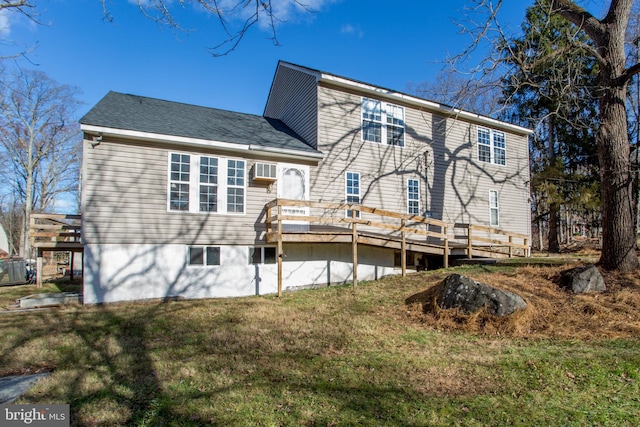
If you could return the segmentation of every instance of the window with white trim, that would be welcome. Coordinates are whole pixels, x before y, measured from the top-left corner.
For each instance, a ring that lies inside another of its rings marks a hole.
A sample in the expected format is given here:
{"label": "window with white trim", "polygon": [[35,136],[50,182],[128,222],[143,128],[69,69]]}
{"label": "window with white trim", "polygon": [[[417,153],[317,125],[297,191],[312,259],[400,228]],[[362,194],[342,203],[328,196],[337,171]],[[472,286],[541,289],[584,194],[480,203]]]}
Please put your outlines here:
{"label": "window with white trim", "polygon": [[241,160],[176,153],[169,153],[169,168],[168,211],[174,211],[199,212],[229,214],[245,214],[246,196],[245,186],[246,182],[245,161]]}
{"label": "window with white trim", "polygon": [[220,265],[220,247],[204,246],[187,246],[187,264],[190,266],[216,266]]}
{"label": "window with white trim", "polygon": [[499,205],[498,192],[492,189],[489,193],[489,197],[490,219],[490,225],[494,227],[499,227]]}
{"label": "window with white trim", "polygon": [[213,157],[208,157],[200,156],[200,212],[217,212],[218,188],[218,159]]}
{"label": "window with white trim", "polygon": [[481,127],[477,127],[478,153],[478,158],[480,161],[502,165],[506,165],[506,148],[505,135],[503,132]]}
{"label": "window with white trim", "polygon": [[249,247],[249,260],[250,264],[276,264],[276,247]]}
{"label": "window with white trim", "polygon": [[244,202],[245,192],[244,188],[245,176],[245,162],[241,160],[228,160],[227,185],[227,212],[242,213],[244,212]]}
{"label": "window with white trim", "polygon": [[[360,204],[360,174],[356,172],[349,172],[347,171],[345,175],[345,181],[346,203],[353,204]],[[349,218],[354,218],[354,210],[347,210],[345,215]],[[355,217],[358,218],[360,217],[360,212],[355,210]]]}
{"label": "window with white trim", "polygon": [[404,107],[398,106],[380,101],[367,98],[362,98],[362,137],[364,141],[368,141],[380,143],[384,142],[389,145],[404,147],[405,121]]}
{"label": "window with white trim", "polygon": [[420,192],[419,181],[416,179],[409,179],[407,186],[407,213],[411,215],[420,215]]}
{"label": "window with white trim", "polygon": [[170,182],[169,199],[169,209],[179,211],[189,211],[190,179],[190,156],[182,154],[172,153],[170,156],[170,174],[169,178]]}

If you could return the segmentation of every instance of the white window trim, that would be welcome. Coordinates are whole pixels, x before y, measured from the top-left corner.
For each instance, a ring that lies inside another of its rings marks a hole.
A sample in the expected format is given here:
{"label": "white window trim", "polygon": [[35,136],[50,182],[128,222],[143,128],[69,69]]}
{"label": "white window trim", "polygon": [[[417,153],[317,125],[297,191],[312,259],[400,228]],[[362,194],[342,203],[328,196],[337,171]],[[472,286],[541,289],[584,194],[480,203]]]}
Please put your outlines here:
{"label": "white window trim", "polygon": [[[500,227],[500,212],[499,205],[500,207],[499,198],[499,192],[496,190],[489,190],[489,223],[491,227]],[[497,222],[495,223],[492,222],[492,212],[494,209],[496,212],[496,218]],[[492,206],[492,195],[495,194],[495,206]]]}
{"label": "white window trim", "polygon": [[[421,193],[420,186],[420,182],[419,180],[414,178],[409,178],[411,179],[407,179],[406,196],[407,204],[406,206],[407,210],[407,214],[412,215],[420,215],[420,206],[421,206],[420,202],[421,196],[420,191]],[[410,199],[410,195],[409,190],[411,181],[416,181],[418,190],[417,195],[417,199]],[[417,202],[418,209],[418,213],[411,213],[410,210],[410,202],[413,201]]]}
{"label": "white window trim", "polygon": [[[485,163],[489,163],[498,166],[506,166],[507,153],[506,140],[506,135],[503,131],[499,131],[495,130],[485,127],[481,126],[477,126],[476,133],[477,151],[478,161]],[[480,159],[480,146],[489,147],[490,155],[490,160],[488,161]],[[489,133],[489,144],[481,144],[478,135],[481,129]],[[495,134],[502,134],[504,143],[504,147],[497,147],[495,141]],[[497,163],[496,149],[504,150],[504,163]]]}
{"label": "white window trim", "polygon": [[[247,161],[243,159],[184,152],[170,151],[168,154],[167,173],[168,171],[166,202],[166,208],[168,213],[194,213],[201,214],[222,215],[245,216],[247,213],[247,187],[248,183],[247,172]],[[190,156],[189,195],[189,210],[172,210],[170,201],[171,189],[171,154],[186,155]],[[200,202],[199,198],[200,186],[200,157],[216,158],[218,162],[217,206],[217,212],[205,211],[200,211]],[[242,186],[227,186],[228,160],[240,161],[244,163],[244,177]],[[240,188],[244,189],[243,212],[227,212],[227,187]]]}
{"label": "white window trim", "polygon": [[[213,245],[187,245],[185,250],[186,262],[186,266],[189,268],[214,268],[222,266],[222,251],[221,246]],[[190,247],[203,248],[203,265],[195,264],[191,264],[190,255]],[[219,252],[219,264],[209,265],[207,264],[207,248],[217,248]]]}
{"label": "white window trim", "polygon": [[[361,100],[360,112],[361,132],[361,141],[387,145],[402,148],[404,148],[406,140],[406,111],[405,107],[389,103],[372,98],[362,97]],[[363,106],[367,100],[380,103],[381,116],[380,121],[374,120],[370,120],[376,123],[380,123],[381,127],[381,131],[380,142],[365,140],[363,110]],[[401,126],[391,125],[387,122],[387,109],[388,105],[392,109],[396,108],[402,111],[402,127],[403,131],[402,144],[397,145],[395,144],[388,144],[387,139],[387,127],[399,127]]]}
{"label": "white window trim", "polygon": [[[358,179],[358,194],[357,192],[358,201],[357,205],[362,203],[361,194],[361,174],[358,172],[346,171],[344,177],[345,175],[345,203],[350,203],[347,198],[352,197],[357,195],[354,194],[348,194],[348,175],[350,174],[357,175]],[[345,217],[350,218],[354,217],[351,210],[345,210]],[[355,211],[355,218],[360,218],[360,211]]]}

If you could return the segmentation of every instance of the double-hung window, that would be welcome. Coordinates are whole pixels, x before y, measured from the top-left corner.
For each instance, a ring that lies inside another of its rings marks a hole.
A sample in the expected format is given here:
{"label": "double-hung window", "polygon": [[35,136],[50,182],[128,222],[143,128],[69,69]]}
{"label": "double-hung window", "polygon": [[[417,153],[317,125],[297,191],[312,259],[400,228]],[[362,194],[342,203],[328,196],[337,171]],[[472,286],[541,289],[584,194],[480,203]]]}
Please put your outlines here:
{"label": "double-hung window", "polygon": [[227,212],[240,213],[244,213],[244,191],[245,173],[244,166],[245,162],[241,160],[228,160],[227,183]]}
{"label": "double-hung window", "polygon": [[202,156],[176,153],[169,153],[169,184],[168,211],[174,211],[199,212],[229,214],[241,214],[245,212],[246,200],[245,188],[246,182],[245,167],[246,161],[219,157]]}
{"label": "double-hung window", "polygon": [[190,179],[190,156],[182,154],[172,153],[170,156],[170,179],[169,202],[170,210],[183,211],[189,211]]}
{"label": "double-hung window", "polygon": [[218,187],[218,158],[208,157],[201,156],[200,161],[200,212],[217,212]]}
{"label": "double-hung window", "polygon": [[480,161],[501,165],[505,165],[506,161],[506,151],[505,134],[500,131],[491,130],[487,128],[479,127],[477,129],[478,151],[478,157]]}
{"label": "double-hung window", "polygon": [[419,181],[415,179],[409,179],[407,187],[407,213],[411,215],[420,215],[420,192]]}
{"label": "double-hung window", "polygon": [[492,189],[489,193],[489,197],[490,219],[490,225],[494,227],[499,227],[499,205],[498,192]]}
{"label": "double-hung window", "polygon": [[[360,174],[356,172],[346,172],[345,178],[346,178],[345,184],[346,200],[348,204],[360,204]],[[358,218],[360,217],[360,211],[347,210],[345,215],[349,218],[353,218],[355,213],[355,217]]]}
{"label": "double-hung window", "polygon": [[405,122],[404,108],[402,107],[380,101],[367,98],[363,98],[361,107],[362,111],[362,139],[366,141],[381,143],[383,142],[389,145],[404,146]]}

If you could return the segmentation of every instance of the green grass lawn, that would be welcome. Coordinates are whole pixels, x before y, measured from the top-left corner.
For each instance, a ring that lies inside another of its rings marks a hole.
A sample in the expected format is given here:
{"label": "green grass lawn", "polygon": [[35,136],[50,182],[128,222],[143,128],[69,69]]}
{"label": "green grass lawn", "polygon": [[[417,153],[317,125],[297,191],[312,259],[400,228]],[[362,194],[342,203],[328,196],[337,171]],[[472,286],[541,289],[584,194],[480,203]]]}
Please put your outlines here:
{"label": "green grass lawn", "polygon": [[[444,271],[413,274],[405,280],[396,277],[360,284],[355,291],[349,285],[287,293],[282,298],[268,297],[110,305],[102,307],[73,307],[0,315],[0,375],[47,371],[53,372],[15,403],[70,403],[73,425],[132,425],[315,426],[536,425],[590,425],[637,426],[640,419],[640,340],[634,337],[610,339],[511,338],[503,335],[440,330],[427,322],[418,321],[404,300],[443,279]],[[490,267],[493,274],[513,274],[514,266]],[[0,290],[0,301],[19,290],[13,287]],[[462,267],[451,271],[475,272],[474,268]]]}

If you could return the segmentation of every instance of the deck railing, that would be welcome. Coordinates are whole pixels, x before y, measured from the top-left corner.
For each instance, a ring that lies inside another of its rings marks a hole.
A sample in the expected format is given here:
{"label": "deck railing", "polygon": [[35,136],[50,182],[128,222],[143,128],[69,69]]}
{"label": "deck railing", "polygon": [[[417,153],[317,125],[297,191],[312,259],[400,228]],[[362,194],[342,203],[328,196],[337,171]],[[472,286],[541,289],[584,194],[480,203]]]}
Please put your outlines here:
{"label": "deck railing", "polygon": [[38,287],[42,287],[43,267],[43,251],[71,251],[70,269],[71,279],[73,280],[74,253],[83,251],[81,216],[76,214],[32,214],[30,218],[30,241],[33,248],[37,249],[36,268],[37,274],[36,278]]}
{"label": "deck railing", "polygon": [[82,241],[81,230],[81,215],[61,214],[48,214],[32,214],[30,218],[30,239],[32,247],[44,249],[75,249],[80,246]]}
{"label": "deck railing", "polygon": [[[317,202],[282,199],[276,199],[266,204],[266,219],[267,233],[280,229],[283,222],[290,221],[307,222],[311,224],[330,225],[339,227],[375,231],[402,239],[410,239],[414,241],[421,238],[427,244],[441,247],[446,256],[452,248],[464,249],[468,258],[472,257],[474,250],[498,253],[509,257],[530,255],[530,239],[527,235],[486,226],[462,223],[449,223],[428,217],[405,214],[358,204]],[[309,209],[310,215],[288,214],[284,213],[284,208]],[[455,234],[457,229],[464,229],[463,234]],[[348,211],[354,212],[350,218],[344,214]]]}
{"label": "deck railing", "polygon": [[[265,221],[268,241],[277,243],[278,296],[282,295],[283,251],[283,240],[299,242],[350,241],[352,245],[353,285],[357,286],[358,254],[358,243],[377,244],[387,247],[391,239],[400,248],[401,256],[402,276],[406,275],[406,258],[408,247],[419,247],[424,253],[439,253],[443,255],[444,267],[448,267],[448,260],[452,247],[465,252],[468,258],[472,258],[474,252],[494,252],[506,248],[506,256],[512,257],[516,255],[529,256],[529,236],[489,227],[467,224],[451,224],[435,219],[422,216],[410,215],[358,204],[317,202],[282,199],[275,199],[265,205],[266,213]],[[466,229],[466,234],[459,236],[450,234],[456,229]],[[295,226],[286,230],[283,228],[289,222],[294,222]]]}

